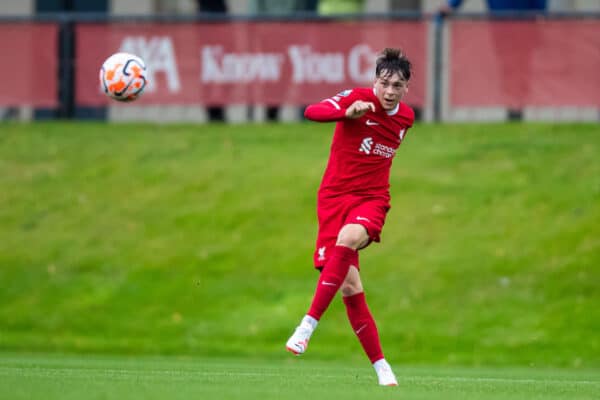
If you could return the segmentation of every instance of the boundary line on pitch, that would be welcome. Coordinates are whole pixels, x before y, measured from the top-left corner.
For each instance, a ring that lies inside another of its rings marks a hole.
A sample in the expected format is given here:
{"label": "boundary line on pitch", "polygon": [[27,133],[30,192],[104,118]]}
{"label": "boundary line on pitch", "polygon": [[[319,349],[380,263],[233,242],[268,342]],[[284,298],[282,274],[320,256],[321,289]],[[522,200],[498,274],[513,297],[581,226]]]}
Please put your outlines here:
{"label": "boundary line on pitch", "polygon": [[[284,377],[288,374],[268,372],[242,372],[198,371],[156,370],[105,369],[101,368],[46,368],[34,367],[30,368],[20,367],[0,366],[0,375],[5,376],[54,377],[89,378],[90,375],[100,375],[107,378],[129,378],[133,376],[143,379],[145,374],[151,379],[160,376],[178,379],[198,378],[200,376],[214,376],[267,377]],[[457,376],[405,375],[398,374],[399,380],[417,382],[423,380],[442,382],[481,382],[527,384],[539,384],[562,385],[568,384],[577,385],[600,385],[600,381],[586,380],[581,380],[517,378],[471,377]],[[319,378],[339,378],[345,375],[327,375],[319,374]]]}

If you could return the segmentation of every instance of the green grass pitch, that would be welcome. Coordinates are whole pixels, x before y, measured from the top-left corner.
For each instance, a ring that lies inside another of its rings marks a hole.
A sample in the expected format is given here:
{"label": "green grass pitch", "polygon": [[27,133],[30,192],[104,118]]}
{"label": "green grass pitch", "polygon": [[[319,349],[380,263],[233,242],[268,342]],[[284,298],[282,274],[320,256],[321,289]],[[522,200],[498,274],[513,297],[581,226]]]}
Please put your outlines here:
{"label": "green grass pitch", "polygon": [[[56,122],[0,125],[0,398],[83,398],[88,388],[100,398],[213,397],[222,392],[229,397],[267,398],[324,397],[326,393],[348,397],[388,398],[390,391],[375,391],[375,377],[349,326],[339,298],[331,305],[303,358],[290,358],[283,345],[309,304],[317,276],[311,266],[316,224],[315,195],[326,161],[333,125],[312,123],[259,125],[159,125]],[[392,205],[381,240],[360,255],[367,297],[379,327],[384,350],[403,383],[397,390],[411,398],[591,398],[599,390],[600,346],[600,127],[596,124],[417,124],[408,134],[395,159],[392,172]]]}
{"label": "green grass pitch", "polygon": [[250,359],[231,359],[163,357],[70,356],[10,355],[0,357],[0,397],[15,400],[43,399],[47,400],[104,399],[108,398],[129,399],[257,399],[287,400],[344,398],[353,399],[388,399],[392,398],[468,400],[501,399],[513,400],[596,399],[600,388],[600,378],[592,371],[570,371],[551,369],[518,368],[400,367],[396,370],[400,383],[399,387],[376,387],[376,378],[369,367],[336,362],[318,362],[306,360],[288,360],[281,362],[268,362]]}

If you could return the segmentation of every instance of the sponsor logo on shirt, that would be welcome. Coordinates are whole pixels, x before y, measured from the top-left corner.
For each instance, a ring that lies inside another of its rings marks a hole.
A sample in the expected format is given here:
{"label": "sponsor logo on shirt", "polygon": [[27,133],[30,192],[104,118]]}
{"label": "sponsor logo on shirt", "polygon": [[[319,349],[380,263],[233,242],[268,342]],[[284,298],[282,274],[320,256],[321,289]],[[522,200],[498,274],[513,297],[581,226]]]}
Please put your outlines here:
{"label": "sponsor logo on shirt", "polygon": [[394,157],[396,151],[394,148],[378,143],[374,143],[373,138],[371,137],[367,137],[363,139],[359,148],[359,152],[362,152],[368,155],[372,154],[375,155],[381,156],[386,158],[390,158]]}
{"label": "sponsor logo on shirt", "polygon": [[386,158],[390,158],[394,157],[396,151],[394,148],[381,144],[377,143],[373,151],[373,154],[382,156]]}

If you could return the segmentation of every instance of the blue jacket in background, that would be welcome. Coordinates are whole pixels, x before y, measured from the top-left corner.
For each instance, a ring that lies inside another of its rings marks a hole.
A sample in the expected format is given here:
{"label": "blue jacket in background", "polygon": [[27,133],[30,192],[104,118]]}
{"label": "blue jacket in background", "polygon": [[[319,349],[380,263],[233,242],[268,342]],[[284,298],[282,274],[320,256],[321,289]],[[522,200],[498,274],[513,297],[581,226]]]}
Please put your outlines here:
{"label": "blue jacket in background", "polygon": [[[531,11],[539,10],[543,11],[546,10],[547,4],[547,0],[487,0],[488,8],[491,11]],[[453,8],[457,8],[462,4],[463,0],[448,0],[448,5]]]}

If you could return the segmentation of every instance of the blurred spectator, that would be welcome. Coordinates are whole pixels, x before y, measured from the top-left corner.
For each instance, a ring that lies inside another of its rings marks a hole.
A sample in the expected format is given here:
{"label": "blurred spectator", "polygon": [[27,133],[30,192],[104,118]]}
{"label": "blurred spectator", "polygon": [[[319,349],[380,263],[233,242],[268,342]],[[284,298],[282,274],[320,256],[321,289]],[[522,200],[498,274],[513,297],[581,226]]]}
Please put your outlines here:
{"label": "blurred spectator", "polygon": [[[515,23],[515,19],[504,19],[500,22],[496,21],[490,24],[490,36],[495,49],[497,63],[501,71],[499,77],[504,96],[505,105],[508,109],[508,119],[521,119],[524,107],[531,89],[531,77],[534,73],[532,62],[534,51],[540,44],[542,40],[536,29],[531,29],[527,37],[515,38],[509,35],[518,35],[514,30],[508,28],[506,24]],[[545,12],[547,8],[547,0],[487,0],[488,9],[491,13],[502,12],[522,13],[527,12]],[[442,16],[451,14],[462,5],[463,0],[448,0],[439,10]]]}
{"label": "blurred spectator", "polygon": [[[545,11],[547,7],[547,0],[487,0],[488,9],[493,12],[500,11]],[[445,14],[450,13],[462,5],[463,0],[447,0],[446,4],[442,7],[440,11]]]}
{"label": "blurred spectator", "polygon": [[[227,14],[228,10],[225,0],[197,0],[199,14],[200,13]],[[206,109],[208,116],[209,121],[225,121],[225,116],[224,107],[221,105],[207,105]]]}
{"label": "blurred spectator", "polygon": [[261,15],[292,15],[297,12],[316,12],[318,0],[249,0],[249,10],[250,14]]}
{"label": "blurred spectator", "polygon": [[[275,15],[278,16],[293,15],[299,12],[304,13],[314,13],[316,12],[318,0],[249,0],[249,10],[250,14],[260,16],[271,16]],[[279,107],[276,105],[267,105],[265,112],[266,120],[274,121],[279,119]],[[298,112],[303,113],[304,107]]]}
{"label": "blurred spectator", "polygon": [[341,14],[351,14],[362,13],[364,10],[365,0],[319,0],[318,5],[318,13],[322,15]]}
{"label": "blurred spectator", "polygon": [[421,9],[421,0],[390,0],[389,7],[390,11],[410,11],[419,12]]}
{"label": "blurred spectator", "polygon": [[202,13],[220,13],[225,14],[228,12],[227,5],[225,0],[197,0],[198,7],[198,11]]}

